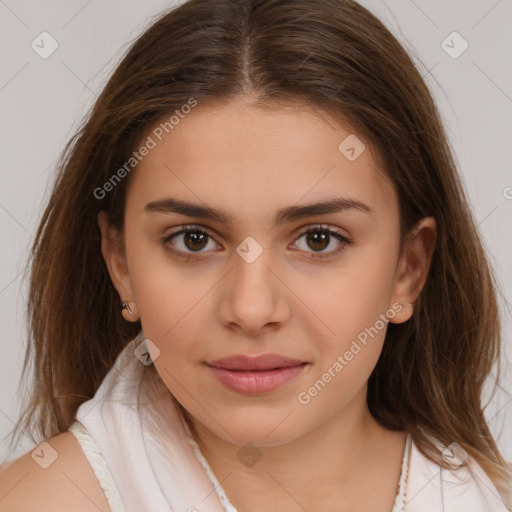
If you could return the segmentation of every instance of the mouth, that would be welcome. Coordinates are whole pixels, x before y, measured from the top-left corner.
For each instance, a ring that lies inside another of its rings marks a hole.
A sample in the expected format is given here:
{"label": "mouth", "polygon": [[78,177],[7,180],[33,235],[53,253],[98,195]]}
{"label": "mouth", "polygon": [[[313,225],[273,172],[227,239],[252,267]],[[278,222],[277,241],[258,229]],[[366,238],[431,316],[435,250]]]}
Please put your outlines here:
{"label": "mouth", "polygon": [[309,363],[275,354],[265,354],[257,357],[250,357],[242,355],[233,356],[206,363],[207,367],[222,384],[233,391],[248,395],[256,395],[270,392],[275,390],[301,374]]}
{"label": "mouth", "polygon": [[259,371],[280,369],[292,367],[304,364],[304,361],[294,359],[276,354],[269,353],[254,357],[243,355],[241,354],[227,357],[206,363],[208,366],[230,370],[245,371]]}

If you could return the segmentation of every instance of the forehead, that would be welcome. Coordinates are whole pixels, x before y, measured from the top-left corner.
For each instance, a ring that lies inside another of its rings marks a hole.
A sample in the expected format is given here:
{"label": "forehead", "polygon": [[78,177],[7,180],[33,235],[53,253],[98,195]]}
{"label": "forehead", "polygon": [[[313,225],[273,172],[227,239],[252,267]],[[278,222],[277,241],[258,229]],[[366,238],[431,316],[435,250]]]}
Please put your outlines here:
{"label": "forehead", "polygon": [[187,113],[179,112],[163,116],[144,135],[141,144],[151,140],[152,149],[140,161],[132,175],[127,201],[138,205],[170,196],[219,206],[245,217],[261,212],[262,207],[273,210],[286,205],[311,202],[334,196],[351,197],[372,205],[375,210],[389,209],[397,204],[393,185],[378,166],[373,149],[366,140],[346,123],[335,120],[313,108],[296,103],[262,108],[242,99],[228,103],[206,104],[199,103]]}

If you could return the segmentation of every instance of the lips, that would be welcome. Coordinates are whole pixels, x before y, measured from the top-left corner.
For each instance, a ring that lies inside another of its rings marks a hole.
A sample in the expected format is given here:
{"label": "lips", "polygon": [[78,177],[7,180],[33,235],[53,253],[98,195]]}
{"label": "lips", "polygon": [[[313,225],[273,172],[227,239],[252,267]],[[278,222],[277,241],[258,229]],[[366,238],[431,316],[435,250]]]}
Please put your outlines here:
{"label": "lips", "polygon": [[242,371],[261,371],[292,367],[304,364],[306,362],[270,353],[255,357],[251,357],[243,355],[236,355],[220,359],[207,363],[210,366],[229,370]]}
{"label": "lips", "polygon": [[206,363],[206,365],[219,382],[231,390],[244,395],[258,395],[274,391],[301,374],[309,363],[275,354],[264,354],[256,357],[252,357],[241,355],[231,356]]}

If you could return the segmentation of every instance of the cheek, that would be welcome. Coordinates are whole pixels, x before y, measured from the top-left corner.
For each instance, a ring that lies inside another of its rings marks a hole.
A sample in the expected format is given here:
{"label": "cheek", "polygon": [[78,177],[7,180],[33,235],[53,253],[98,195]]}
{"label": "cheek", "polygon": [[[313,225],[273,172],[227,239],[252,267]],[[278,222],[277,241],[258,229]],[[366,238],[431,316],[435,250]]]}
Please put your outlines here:
{"label": "cheek", "polygon": [[328,350],[331,345],[333,349],[343,349],[361,333],[370,328],[389,310],[392,296],[396,262],[394,248],[390,246],[379,249],[368,246],[365,250],[358,251],[345,260],[343,265],[324,283],[324,292],[316,294],[316,308],[320,313],[321,318],[330,329],[332,336],[321,336],[327,346],[320,348]]}
{"label": "cheek", "polygon": [[361,267],[357,273],[354,265],[349,272],[342,274],[330,284],[330,293],[319,297],[319,309],[321,317],[330,330],[323,329],[323,335],[314,335],[318,358],[316,367],[298,399],[315,400],[316,406],[325,410],[338,410],[346,406],[364,387],[380,356],[389,322],[387,316],[393,313],[390,303],[393,279],[393,265],[370,258],[360,258],[357,267]]}
{"label": "cheek", "polygon": [[188,336],[183,336],[183,329],[192,328],[201,324],[198,317],[201,311],[200,302],[209,289],[207,276],[201,281],[178,263],[172,261],[165,251],[156,244],[145,241],[138,241],[133,234],[131,240],[127,235],[126,244],[131,284],[145,336],[150,339],[163,351],[172,339],[174,345],[173,349],[180,350],[179,344],[174,341],[194,336],[191,331]]}
{"label": "cheek", "polygon": [[390,313],[395,264],[393,248],[388,248],[385,254],[369,247],[367,251],[361,251],[345,265],[329,284],[329,293],[318,295],[320,316],[329,327],[329,331],[323,330],[323,335],[314,337],[318,358],[317,368],[309,380],[311,396],[306,389],[306,398],[311,397],[321,389],[322,398],[317,401],[318,407],[323,402],[327,408],[335,409],[345,405],[364,387],[380,356],[389,322],[385,315]]}

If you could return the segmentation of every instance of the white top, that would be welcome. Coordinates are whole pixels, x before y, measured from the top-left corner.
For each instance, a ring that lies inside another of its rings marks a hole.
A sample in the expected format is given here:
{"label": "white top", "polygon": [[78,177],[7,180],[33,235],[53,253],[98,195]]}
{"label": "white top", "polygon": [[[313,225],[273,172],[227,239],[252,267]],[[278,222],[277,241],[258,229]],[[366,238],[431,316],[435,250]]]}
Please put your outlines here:
{"label": "white top", "polygon": [[[76,415],[76,421],[69,429],[77,438],[105,494],[112,512],[223,512],[237,512],[201,452],[174,398],[152,365],[143,364],[134,353],[140,354],[144,337],[142,332],[124,348],[93,398],[81,404]],[[397,492],[392,512],[508,512],[492,482],[471,457],[458,470],[446,470],[428,459],[419,452],[408,433]]]}

